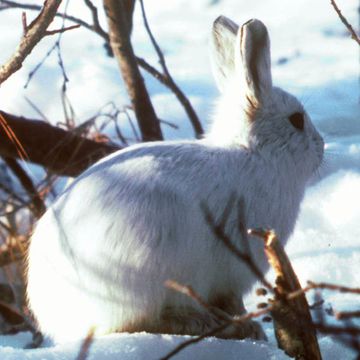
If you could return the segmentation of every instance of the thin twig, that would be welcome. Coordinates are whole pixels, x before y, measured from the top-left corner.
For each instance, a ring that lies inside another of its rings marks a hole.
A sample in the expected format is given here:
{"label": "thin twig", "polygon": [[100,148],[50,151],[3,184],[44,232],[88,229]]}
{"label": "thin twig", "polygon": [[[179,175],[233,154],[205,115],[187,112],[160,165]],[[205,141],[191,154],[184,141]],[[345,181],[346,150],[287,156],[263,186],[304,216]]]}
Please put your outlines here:
{"label": "thin twig", "polygon": [[173,280],[167,280],[164,285],[168,288],[170,288],[191,298],[201,305],[203,307],[207,309],[209,308],[209,304],[208,304],[203,300],[199,294],[195,292],[191,286],[183,285]]}
{"label": "thin twig", "polygon": [[333,284],[320,282],[321,283],[311,282],[313,281],[308,281],[308,286],[307,288],[313,289],[317,288],[318,289],[327,289],[341,292],[342,293],[347,293],[360,294],[360,288],[353,288],[347,287],[340,285]]}
{"label": "thin twig", "polygon": [[180,129],[179,128],[179,126],[174,123],[167,120],[161,119],[159,119],[160,123],[161,123],[170,127],[176,130]]}
{"label": "thin twig", "polygon": [[308,292],[309,290],[318,289],[324,289],[336,291],[344,293],[347,293],[360,294],[360,288],[351,288],[333,284],[325,283],[317,283],[310,281],[308,281],[308,286],[288,294],[287,299],[290,300],[298,296],[299,296],[299,294]]}
{"label": "thin twig", "polygon": [[109,42],[109,38],[108,35],[103,29],[100,24],[99,20],[97,7],[89,0],[84,0],[84,2],[89,9],[90,9],[92,16],[93,24],[91,27],[92,30],[98,34],[104,39],[108,42]]}
{"label": "thin twig", "polygon": [[359,318],[360,316],[360,310],[356,311],[351,311],[335,312],[335,317],[339,320],[341,320],[353,318]]}
{"label": "thin twig", "polygon": [[254,312],[247,313],[241,316],[236,316],[231,319],[231,321],[225,323],[198,336],[186,341],[182,343],[176,347],[170,352],[165,356],[158,360],[167,360],[174,356],[185,348],[193,344],[195,344],[205,339],[205,338],[213,336],[225,330],[230,326],[234,325],[238,325],[244,322],[261,316],[268,313],[272,308],[270,305],[268,308],[259,310]]}
{"label": "thin twig", "polygon": [[79,353],[76,359],[77,360],[85,360],[88,358],[90,347],[92,344],[94,340],[94,336],[95,330],[93,327],[88,333],[86,337],[82,343]]}
{"label": "thin twig", "polygon": [[10,140],[14,146],[16,150],[18,157],[22,160],[29,160],[29,157],[22,144],[18,137],[9,124],[9,123],[3,114],[0,111],[0,124],[6,135],[6,138]]}
{"label": "thin twig", "polygon": [[45,35],[47,36],[61,33],[65,33],[64,32],[79,28],[82,25],[77,24],[75,25],[71,25],[73,26],[66,27],[59,29],[46,31]]}
{"label": "thin twig", "polygon": [[219,333],[227,328],[232,324],[230,323],[225,323],[216,328],[212,329],[205,333],[199,336],[192,338],[191,339],[181,343],[170,352],[163,357],[162,357],[158,360],[168,360],[177,354],[184,349],[189,346],[197,343],[203,340],[208,337],[213,336]]}
{"label": "thin twig", "polygon": [[114,123],[115,129],[115,131],[119,140],[120,140],[122,144],[127,145],[128,145],[128,141],[127,140],[122,133],[122,132],[118,123],[118,115],[114,116],[113,115],[112,119]]}
{"label": "thin twig", "polygon": [[167,78],[171,81],[171,76],[168,70],[164,56],[154,36],[153,35],[147,20],[143,0],[140,0],[141,9],[145,28],[150,38],[152,44],[156,52],[159,59],[159,62],[164,73]]}
{"label": "thin twig", "polygon": [[[0,189],[5,192],[12,197],[14,201],[15,200],[19,202],[21,204],[19,208],[22,208],[27,206],[27,202],[22,199],[14,190],[2,183],[0,183]],[[0,216],[6,216],[6,214],[12,213],[8,211],[4,213],[1,213]],[[8,200],[10,200],[9,198]]]}
{"label": "thin twig", "polygon": [[233,243],[228,235],[224,232],[224,226],[220,226],[216,223],[212,213],[206,204],[202,204],[201,206],[205,216],[205,219],[209,225],[214,235],[217,239],[221,240],[224,245],[239,259],[247,265],[249,269],[262,284],[271,292],[273,292],[273,288],[270,282],[266,280],[261,270],[257,266],[252,259],[250,255],[243,252],[238,249]]}
{"label": "thin twig", "polygon": [[169,71],[163,54],[154,36],[153,35],[148,22],[147,19],[145,10],[143,0],[140,0],[140,4],[145,28],[148,34],[159,59],[159,62],[164,74],[164,79],[166,83],[176,96],[182,105],[189,118],[194,130],[196,138],[201,138],[204,133],[201,123],[196,113],[187,98],[176,84],[171,75]]}
{"label": "thin twig", "polygon": [[357,42],[360,46],[360,38],[356,33],[352,26],[347,20],[344,16],[334,0],[330,0],[331,4],[335,10],[339,17],[342,22],[350,33],[351,34],[351,38]]}
{"label": "thin twig", "polygon": [[47,117],[42,111],[31,99],[26,96],[24,96],[24,98],[26,101],[35,112],[40,116],[42,120],[48,122],[49,124],[49,119]]}
{"label": "thin twig", "polygon": [[203,308],[214,316],[221,321],[233,322],[234,318],[229,314],[217,307],[211,305],[204,300],[191,286],[183,285],[173,280],[168,280],[165,282],[165,286],[189,297],[199,304]]}
{"label": "thin twig", "polygon": [[228,314],[220,309],[209,304],[190,286],[183,285],[173,280],[168,280],[165,282],[165,286],[185,295],[191,298],[207,311],[212,314],[221,322],[223,322],[223,324],[200,335],[196,337],[182,343],[165,356],[159,360],[164,360],[169,359],[173,356],[178,353],[182,350],[190,345],[194,344],[210,336],[214,336],[226,329],[230,326],[235,325],[235,326],[253,318],[263,315],[271,311],[272,306],[267,307],[255,312],[248,313],[241,315],[232,315]]}
{"label": "thin twig", "polygon": [[0,221],[0,227],[4,228],[8,234],[11,234],[12,232],[12,228],[10,227],[1,220]]}
{"label": "thin twig", "polygon": [[33,77],[36,73],[41,67],[49,56],[50,56],[55,49],[56,47],[56,42],[47,52],[43,57],[36,65],[28,74],[27,80],[24,86],[25,90],[27,88],[31,81]]}
{"label": "thin twig", "polygon": [[25,35],[27,31],[28,26],[27,23],[27,19],[26,12],[22,12],[22,21],[23,31],[23,35]]}
{"label": "thin twig", "polygon": [[39,218],[45,211],[46,207],[42,199],[36,189],[31,179],[28,175],[15,159],[8,157],[3,157],[4,161],[18,179],[21,184],[27,193],[32,203],[31,209],[35,216]]}
{"label": "thin twig", "polygon": [[140,142],[141,140],[140,134],[139,133],[130,115],[127,110],[132,108],[130,107],[126,107],[126,105],[123,109],[124,114],[125,114],[127,119],[130,126],[136,142]]}
{"label": "thin twig", "polygon": [[319,331],[324,334],[341,335],[347,334],[348,335],[353,335],[360,336],[360,327],[354,326],[347,326],[345,327],[339,326],[320,323],[313,323],[314,327]]}

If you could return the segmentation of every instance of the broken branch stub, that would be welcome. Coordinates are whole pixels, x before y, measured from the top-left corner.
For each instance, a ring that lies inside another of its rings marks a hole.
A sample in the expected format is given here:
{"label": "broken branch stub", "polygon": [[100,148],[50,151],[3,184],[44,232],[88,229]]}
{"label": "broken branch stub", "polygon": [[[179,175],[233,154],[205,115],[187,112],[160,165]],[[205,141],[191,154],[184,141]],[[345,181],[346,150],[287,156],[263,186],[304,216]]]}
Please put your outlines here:
{"label": "broken branch stub", "polygon": [[274,231],[250,230],[251,234],[261,237],[265,243],[265,252],[269,262],[276,274],[276,285],[274,299],[271,300],[272,308],[271,312],[274,322],[275,334],[279,348],[283,349],[285,353],[294,358],[306,360],[322,360],[321,355],[314,326],[312,320],[308,304],[304,293],[300,291],[298,296],[289,299],[288,294],[301,289],[301,285],[283,248],[278,240]]}

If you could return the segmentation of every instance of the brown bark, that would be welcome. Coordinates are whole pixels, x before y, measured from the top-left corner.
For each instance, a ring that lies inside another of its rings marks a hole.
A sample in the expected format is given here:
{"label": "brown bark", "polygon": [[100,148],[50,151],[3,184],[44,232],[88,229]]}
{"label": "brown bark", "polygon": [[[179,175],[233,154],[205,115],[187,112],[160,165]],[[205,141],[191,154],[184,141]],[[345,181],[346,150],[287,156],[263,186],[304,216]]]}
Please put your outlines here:
{"label": "brown bark", "polygon": [[130,1],[116,0],[104,0],[103,2],[108,22],[110,43],[112,50],[119,64],[120,68],[139,126],[142,136],[143,141],[163,140],[163,136],[161,131],[160,124],[153,107],[143,79],[137,65],[136,58],[130,40],[131,22],[133,7],[129,6],[133,4],[134,0]]}
{"label": "brown bark", "polygon": [[[0,111],[0,115],[12,130],[24,150],[29,161],[41,165],[51,172],[59,175],[70,176],[77,176],[88,167],[101,158],[121,148],[119,146],[103,143],[99,143],[82,137],[65,130],[56,127],[42,121],[28,119],[16,116]],[[0,155],[12,158],[22,158],[17,145],[10,139],[4,126],[0,126]]]}
{"label": "brown bark", "polygon": [[297,359],[310,360],[321,360],[321,355],[316,335],[316,331],[313,324],[308,304],[304,292],[291,299],[287,299],[287,294],[301,290],[301,286],[288,258],[283,248],[275,235],[272,231],[268,231],[261,234],[265,241],[265,251],[269,261],[276,274],[276,291],[271,313],[274,321],[275,333],[279,347],[283,349],[288,355]]}

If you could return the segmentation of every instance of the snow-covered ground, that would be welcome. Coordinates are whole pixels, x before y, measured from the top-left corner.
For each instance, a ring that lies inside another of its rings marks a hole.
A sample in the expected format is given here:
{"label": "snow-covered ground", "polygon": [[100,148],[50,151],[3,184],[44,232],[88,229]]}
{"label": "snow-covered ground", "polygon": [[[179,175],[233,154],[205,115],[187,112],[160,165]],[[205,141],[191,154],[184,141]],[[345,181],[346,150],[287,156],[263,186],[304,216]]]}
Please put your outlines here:
{"label": "snow-covered ground", "polygon": [[[276,84],[295,94],[302,100],[327,143],[326,158],[320,173],[307,192],[295,231],[286,248],[303,285],[307,280],[331,282],[359,288],[360,244],[360,131],[359,46],[346,35],[346,30],[328,1],[244,0],[156,0],[145,0],[149,23],[164,52],[170,70],[174,78],[190,98],[205,126],[211,114],[217,93],[211,72],[207,47],[212,21],[221,13],[241,23],[253,17],[259,18],[268,26],[272,42],[273,77]],[[119,107],[126,105],[127,99],[115,61],[105,55],[101,39],[83,28],[63,34],[62,51],[69,79],[68,92],[79,121],[85,120],[111,101]],[[29,99],[53,122],[63,121],[60,93],[62,78],[55,54],[48,58],[26,89],[23,88],[29,73],[52,45],[56,39],[48,37],[35,49],[20,71],[0,87],[1,109],[17,114],[38,117],[25,98]],[[186,337],[140,333],[109,335],[96,340],[92,346],[89,359],[158,359]],[[287,357],[276,347],[271,325],[264,325],[270,342],[228,341],[211,338],[191,347],[179,355],[177,359],[282,359]],[[30,339],[29,333],[15,336],[0,336],[0,358],[4,360],[17,359],[75,359],[81,344],[54,345],[48,342],[39,350],[21,350]],[[192,138],[193,134],[186,116],[172,94],[145,73],[146,81],[159,117],[180,125],[180,131],[163,126],[167,138]],[[0,63],[4,63],[14,49],[21,34],[21,11],[7,11],[0,14],[1,41]],[[157,66],[157,60],[144,29],[139,9],[137,9],[134,24],[133,39],[136,53]],[[319,338],[324,359],[350,359],[355,356],[345,347],[328,336]],[[338,310],[359,309],[359,296],[325,292],[326,305]],[[357,1],[338,1],[344,14],[352,24],[357,25]],[[91,21],[91,17],[81,1],[71,0],[68,12]],[[252,293],[245,298],[249,311],[255,308],[258,298]],[[28,11],[28,23],[35,14]]]}

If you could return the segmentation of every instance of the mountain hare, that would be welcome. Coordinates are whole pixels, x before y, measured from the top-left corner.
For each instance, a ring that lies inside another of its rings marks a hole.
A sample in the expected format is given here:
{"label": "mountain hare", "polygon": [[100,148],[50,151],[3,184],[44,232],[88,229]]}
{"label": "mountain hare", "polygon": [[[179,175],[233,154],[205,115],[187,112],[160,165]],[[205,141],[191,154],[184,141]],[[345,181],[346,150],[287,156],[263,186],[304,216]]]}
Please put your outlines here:
{"label": "mountain hare", "polygon": [[[209,135],[203,140],[154,142],[132,146],[108,156],[91,167],[75,180],[48,210],[39,222],[32,237],[28,253],[27,292],[28,302],[42,332],[60,342],[86,336],[91,328],[97,333],[148,331],[158,333],[199,334],[217,325],[217,320],[186,296],[164,287],[164,282],[169,279],[190,285],[210,304],[230,314],[245,312],[242,297],[256,280],[247,268],[215,236],[204,215],[201,204],[205,204],[216,220],[220,219],[230,197],[235,196],[244,202],[244,219],[247,227],[274,228],[282,242],[286,242],[294,227],[307,182],[323,159],[323,140],[314,127],[303,107],[295,97],[272,85],[269,35],[263,23],[255,19],[248,21],[240,28],[230,20],[221,16],[214,22],[212,34],[212,58],[216,80],[222,93]],[[262,271],[267,268],[262,242],[250,236],[248,244],[244,244],[238,232],[237,212],[235,208],[229,215],[225,230],[239,249],[247,249]],[[262,337],[260,327],[251,322],[219,335],[225,337]]]}

